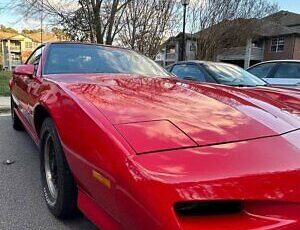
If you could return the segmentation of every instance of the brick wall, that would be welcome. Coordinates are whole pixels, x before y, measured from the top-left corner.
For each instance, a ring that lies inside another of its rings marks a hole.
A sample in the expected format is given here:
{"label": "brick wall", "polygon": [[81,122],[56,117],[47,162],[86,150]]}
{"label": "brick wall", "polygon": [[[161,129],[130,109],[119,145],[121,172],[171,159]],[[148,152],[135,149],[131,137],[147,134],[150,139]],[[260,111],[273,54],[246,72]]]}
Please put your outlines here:
{"label": "brick wall", "polygon": [[295,36],[291,35],[289,36],[285,36],[284,39],[284,50],[281,52],[271,52],[271,44],[272,38],[270,38],[266,39],[264,55],[264,61],[272,60],[287,59],[293,59],[294,57],[294,52]]}
{"label": "brick wall", "polygon": [[295,40],[294,55],[294,57],[292,58],[300,60],[300,37],[296,37]]}

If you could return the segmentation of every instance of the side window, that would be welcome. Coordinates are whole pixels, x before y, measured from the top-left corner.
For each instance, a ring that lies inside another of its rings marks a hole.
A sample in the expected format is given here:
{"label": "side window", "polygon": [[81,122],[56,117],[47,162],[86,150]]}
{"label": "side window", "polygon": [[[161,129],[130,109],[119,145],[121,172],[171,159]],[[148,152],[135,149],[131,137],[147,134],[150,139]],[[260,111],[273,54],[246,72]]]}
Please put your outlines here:
{"label": "side window", "polygon": [[190,64],[185,64],[183,65],[175,65],[172,70],[172,73],[182,79],[187,79],[189,78],[194,80],[206,82],[205,75],[198,66]]}
{"label": "side window", "polygon": [[29,58],[26,63],[29,64],[35,64],[39,62],[42,52],[44,48],[44,47],[45,46],[41,47],[35,50],[34,53],[33,52]]}
{"label": "side window", "polygon": [[36,74],[38,66],[42,53],[44,49],[44,46],[41,47],[35,50],[29,58],[26,63],[28,64],[32,64],[34,65],[34,69],[35,73],[33,74]]}
{"label": "side window", "polygon": [[265,63],[267,64],[262,64],[251,68],[247,70],[249,71],[247,72],[249,72],[256,76],[260,78],[266,78],[270,72],[272,68],[277,64],[275,63]]}
{"label": "side window", "polygon": [[295,79],[299,78],[300,80],[300,63],[281,63],[278,68],[274,76],[274,78],[284,78]]}

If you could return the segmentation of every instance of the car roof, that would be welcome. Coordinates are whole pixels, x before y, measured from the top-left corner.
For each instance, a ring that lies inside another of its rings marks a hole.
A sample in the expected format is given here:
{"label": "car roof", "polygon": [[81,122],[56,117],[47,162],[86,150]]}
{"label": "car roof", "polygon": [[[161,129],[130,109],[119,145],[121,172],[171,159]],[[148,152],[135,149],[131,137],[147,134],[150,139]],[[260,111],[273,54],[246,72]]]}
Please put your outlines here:
{"label": "car roof", "polygon": [[187,61],[179,61],[169,65],[164,68],[168,68],[178,64],[213,64],[217,63],[218,64],[223,64],[232,65],[234,64],[223,62],[216,62],[210,61],[194,60],[191,60]]}
{"label": "car roof", "polygon": [[249,69],[253,67],[258,66],[263,64],[272,63],[282,63],[289,62],[296,63],[300,63],[300,60],[289,59],[285,59],[283,60],[273,60],[261,62],[251,66],[252,67],[247,68]]}
{"label": "car roof", "polygon": [[107,47],[119,49],[131,50],[131,49],[123,47],[110,45],[96,43],[86,42],[70,41],[56,41],[52,42],[48,42],[44,43],[44,45],[49,44],[49,45],[54,44],[73,44],[77,45],[75,44],[82,45],[91,45],[96,46]]}

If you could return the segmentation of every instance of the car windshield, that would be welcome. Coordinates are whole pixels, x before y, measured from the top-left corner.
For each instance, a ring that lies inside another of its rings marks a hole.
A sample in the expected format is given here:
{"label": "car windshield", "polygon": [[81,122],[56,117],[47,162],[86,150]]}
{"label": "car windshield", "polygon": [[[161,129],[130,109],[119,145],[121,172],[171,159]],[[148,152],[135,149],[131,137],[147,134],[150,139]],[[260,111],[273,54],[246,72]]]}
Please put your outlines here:
{"label": "car windshield", "polygon": [[44,74],[56,74],[79,73],[108,73],[135,74],[151,76],[161,76],[166,77],[171,76],[163,68],[150,59],[136,52],[126,49],[94,45],[84,44],[52,44],[49,50],[44,70]]}
{"label": "car windshield", "polygon": [[221,63],[206,63],[208,64],[204,64],[204,67],[212,76],[218,83],[227,85],[236,86],[262,86],[267,84],[267,83],[255,76],[241,68],[237,66],[229,64]]}

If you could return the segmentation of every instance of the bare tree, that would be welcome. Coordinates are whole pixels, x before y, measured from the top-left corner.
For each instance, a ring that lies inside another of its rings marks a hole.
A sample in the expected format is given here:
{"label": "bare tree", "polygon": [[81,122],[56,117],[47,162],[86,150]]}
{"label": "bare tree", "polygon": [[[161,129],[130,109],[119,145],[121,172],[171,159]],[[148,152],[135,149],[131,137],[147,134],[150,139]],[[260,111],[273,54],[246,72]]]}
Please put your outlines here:
{"label": "bare tree", "polygon": [[125,25],[120,32],[119,37],[120,43],[125,46],[129,47],[142,53],[150,57],[154,57],[157,53],[162,42],[165,37],[170,36],[172,29],[178,25],[178,8],[176,2],[173,0],[162,0],[158,1],[154,0],[132,0],[128,5],[127,9],[125,10],[124,21]]}
{"label": "bare tree", "polygon": [[[48,21],[54,24],[60,24],[64,31],[68,36],[74,40],[86,41],[109,44],[116,43],[134,49],[143,53],[153,58],[157,53],[163,40],[173,34],[172,31],[181,31],[182,11],[182,7],[179,0],[65,0],[12,0],[17,2],[24,15],[37,16],[41,15],[41,9],[43,9],[43,14],[48,17]],[[188,27],[193,34],[198,31],[202,31],[195,34],[198,38],[198,58],[203,59],[213,59],[217,51],[221,49],[229,46],[233,43],[245,42],[255,28],[255,21],[251,18],[259,18],[264,16],[277,10],[279,6],[272,4],[267,0],[192,0],[189,6],[188,17]]]}
{"label": "bare tree", "polygon": [[198,38],[198,44],[197,55],[199,59],[210,60],[214,59],[216,53],[221,49],[240,44],[241,45],[247,41],[247,38],[251,37],[259,25],[256,19],[278,11],[278,5],[265,0],[205,0],[192,2],[190,9],[189,25],[192,32],[201,31],[196,34]]}
{"label": "bare tree", "polygon": [[178,13],[180,12],[177,0],[80,0],[76,1],[66,0],[14,0],[19,2],[19,7],[22,11],[24,15],[35,15],[39,17],[42,8],[45,16],[47,16],[49,21],[55,25],[60,24],[71,39],[82,41],[86,41],[109,44],[110,45],[117,40],[119,45],[130,47],[147,55],[153,57],[155,56],[163,39],[171,35],[171,31],[178,25]]}
{"label": "bare tree", "polygon": [[90,30],[94,30],[96,37],[98,43],[104,43],[111,45],[116,36],[122,28],[121,21],[123,15],[127,5],[133,0],[81,0],[80,2],[81,8],[85,10],[85,15],[87,15],[86,19],[89,23]]}
{"label": "bare tree", "polygon": [[79,1],[63,0],[59,1],[55,0],[14,0],[19,2],[18,6],[24,15],[37,16],[41,14],[41,10],[43,10],[44,15],[49,17],[52,23],[59,24],[63,26],[70,37],[80,40],[88,40],[92,42],[111,44],[122,27],[121,23],[124,12],[128,3],[133,0],[77,0]]}

